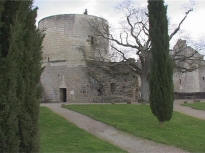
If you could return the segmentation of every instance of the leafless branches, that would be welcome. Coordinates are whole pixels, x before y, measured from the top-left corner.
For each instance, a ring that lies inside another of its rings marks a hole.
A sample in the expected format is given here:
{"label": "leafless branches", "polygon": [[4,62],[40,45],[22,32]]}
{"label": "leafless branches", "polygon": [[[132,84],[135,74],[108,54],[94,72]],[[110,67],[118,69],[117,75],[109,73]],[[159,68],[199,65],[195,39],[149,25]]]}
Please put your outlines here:
{"label": "leafless branches", "polygon": [[170,41],[174,35],[180,30],[181,26],[189,14],[189,13],[193,11],[193,9],[189,9],[186,13],[185,11],[185,15],[178,25],[176,29],[170,34],[169,39]]}
{"label": "leafless branches", "polygon": [[[97,37],[101,37],[108,40],[112,43],[111,48],[115,51],[120,54],[123,60],[128,60],[128,57],[126,57],[126,53],[123,49],[123,48],[127,48],[132,49],[133,54],[137,55],[138,56],[140,60],[141,68],[143,69],[149,56],[150,52],[151,44],[149,36],[149,30],[148,15],[145,9],[135,8],[128,5],[124,8],[126,11],[126,20],[123,30],[120,32],[118,37],[115,36],[109,32],[109,28],[107,24],[108,23],[102,22],[100,26],[96,24],[100,22],[91,21],[90,24],[94,30],[95,32],[95,36]],[[175,55],[172,55],[173,59],[177,64],[186,60],[193,60],[192,58],[196,53],[196,52],[186,57],[181,55],[180,52],[183,50],[178,50],[178,51],[173,54]],[[178,25],[169,36],[169,40],[171,40],[176,34],[180,29],[182,25],[188,16],[193,10],[194,9],[189,9],[185,14],[185,15],[179,23]]]}
{"label": "leafless branches", "polygon": [[200,54],[194,49],[188,46],[187,45],[185,40],[178,40],[177,44],[175,46],[171,56],[174,61],[175,66],[176,70],[183,73],[188,72],[194,71],[194,70],[198,69],[201,63],[202,60],[203,62],[203,56]]}

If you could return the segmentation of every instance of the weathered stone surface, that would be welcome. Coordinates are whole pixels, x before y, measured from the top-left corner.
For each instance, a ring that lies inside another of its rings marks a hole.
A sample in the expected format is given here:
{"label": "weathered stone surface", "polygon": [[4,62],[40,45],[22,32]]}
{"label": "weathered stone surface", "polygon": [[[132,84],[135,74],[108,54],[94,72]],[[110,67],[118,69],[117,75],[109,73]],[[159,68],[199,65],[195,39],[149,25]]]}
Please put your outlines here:
{"label": "weathered stone surface", "polygon": [[189,46],[188,47],[185,40],[179,40],[175,46],[174,49],[174,53],[179,52],[178,55],[178,57],[190,57],[190,58],[178,62],[179,65],[188,69],[190,69],[196,67],[196,69],[190,72],[185,72],[183,73],[176,69],[174,73],[173,79],[174,81],[174,91],[180,93],[188,93],[205,92],[205,62],[203,59],[203,55],[200,54],[195,50]]}
{"label": "weathered stone surface", "polygon": [[59,15],[47,17],[39,21],[39,29],[44,31],[45,35],[43,46],[43,62],[54,61],[60,61],[65,60],[70,67],[77,66],[85,66],[84,56],[86,55],[87,58],[93,58],[97,56],[96,52],[97,52],[96,48],[103,50],[108,50],[108,41],[99,37],[100,44],[95,42],[94,33],[93,29],[90,26],[90,22],[95,19],[99,22],[108,23],[104,19],[88,15],[66,14],[64,15]]}
{"label": "weathered stone surface", "polygon": [[88,69],[88,73],[91,78],[97,82],[97,88],[99,92],[99,88],[100,89],[102,93],[98,92],[99,93],[97,94],[101,96],[101,101],[104,102],[137,102],[139,97],[139,88],[138,77],[139,77],[136,73],[129,65],[129,61],[123,62],[105,62],[92,60],[88,60],[90,61],[87,61]]}
{"label": "weathered stone surface", "polygon": [[[98,60],[102,57],[106,56],[108,50],[109,44],[108,40],[101,38],[96,39],[90,23],[94,21],[100,25],[106,25],[107,21],[101,18],[93,16],[85,15],[67,14],[69,15],[58,15],[45,18],[39,22],[39,29],[44,31],[45,37],[43,44],[43,66],[45,67],[41,77],[41,83],[43,87],[44,102],[58,102],[60,101],[77,102],[129,102],[137,100],[137,93],[136,83],[132,84],[135,79],[121,63],[120,66],[113,66],[118,63],[110,63],[96,62],[90,65],[87,61]],[[93,74],[100,75],[97,79],[93,77]],[[116,71],[113,69],[109,69],[112,67],[121,71]],[[134,85],[134,90],[132,87]],[[97,52],[100,51],[100,54]]]}
{"label": "weathered stone surface", "polygon": [[[140,81],[139,77],[127,64],[134,61],[130,60],[126,62],[105,62],[99,61],[101,57],[106,57],[109,46],[109,41],[102,38],[96,38],[95,33],[90,23],[94,21],[96,24],[104,26],[108,24],[106,20],[98,17],[87,15],[66,14],[64,15],[59,15],[47,17],[43,19],[39,22],[39,29],[44,31],[45,37],[43,44],[43,62],[44,70],[41,77],[41,81],[44,93],[44,101],[49,102],[57,102],[61,101],[76,102],[136,102],[139,97],[139,91]],[[178,56],[189,56],[195,53],[192,59],[200,59],[193,63],[189,60],[185,62],[179,60],[178,64],[186,68],[199,67],[198,69],[190,72],[182,73],[176,69],[173,76],[174,84],[174,89],[176,93],[201,93],[205,92],[205,62],[202,55],[197,52],[192,48],[186,45],[186,41],[180,39],[175,46],[172,54],[177,53],[180,49],[184,49],[178,53]]]}

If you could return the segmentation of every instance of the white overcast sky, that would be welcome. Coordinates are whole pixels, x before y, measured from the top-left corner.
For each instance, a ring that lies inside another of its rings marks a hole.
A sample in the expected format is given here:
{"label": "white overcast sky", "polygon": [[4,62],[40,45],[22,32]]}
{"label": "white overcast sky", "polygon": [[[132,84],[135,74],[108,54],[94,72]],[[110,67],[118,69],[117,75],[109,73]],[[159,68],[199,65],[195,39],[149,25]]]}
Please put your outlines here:
{"label": "white overcast sky", "polygon": [[[117,7],[121,2],[126,0],[34,0],[34,6],[37,6],[39,8],[38,12],[37,21],[45,17],[58,14],[82,14],[87,7],[88,10],[88,14],[98,16],[107,19],[111,26],[116,26],[123,17],[123,16]],[[183,17],[185,13],[191,6],[194,10],[188,17],[182,26],[182,31],[183,31],[180,35],[187,36],[194,40],[199,40],[205,39],[205,0],[164,0],[168,6],[168,16],[170,25],[177,25]],[[133,0],[138,2],[139,5],[146,6],[147,4],[147,0]]]}

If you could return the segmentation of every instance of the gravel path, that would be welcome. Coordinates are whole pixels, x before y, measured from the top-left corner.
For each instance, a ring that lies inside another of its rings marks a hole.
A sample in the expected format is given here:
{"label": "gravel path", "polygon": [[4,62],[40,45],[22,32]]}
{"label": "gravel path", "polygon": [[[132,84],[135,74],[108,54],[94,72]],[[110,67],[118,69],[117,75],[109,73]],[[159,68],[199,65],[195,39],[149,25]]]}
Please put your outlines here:
{"label": "gravel path", "polygon": [[157,143],[155,142],[136,137],[124,132],[118,130],[101,122],[92,119],[86,116],[79,113],[62,108],[61,109],[61,104],[57,103],[59,104],[42,104],[42,106],[45,106],[49,108],[56,113],[63,117],[67,120],[73,123],[80,128],[85,130],[94,135],[119,147],[124,150],[128,151],[130,153],[185,153],[185,151],[175,147]]}
{"label": "gravel path", "polygon": [[175,101],[174,104],[174,111],[177,111],[185,114],[191,116],[201,119],[205,120],[205,111],[201,110],[192,109],[191,107],[184,106],[180,105],[183,104],[183,101]]}

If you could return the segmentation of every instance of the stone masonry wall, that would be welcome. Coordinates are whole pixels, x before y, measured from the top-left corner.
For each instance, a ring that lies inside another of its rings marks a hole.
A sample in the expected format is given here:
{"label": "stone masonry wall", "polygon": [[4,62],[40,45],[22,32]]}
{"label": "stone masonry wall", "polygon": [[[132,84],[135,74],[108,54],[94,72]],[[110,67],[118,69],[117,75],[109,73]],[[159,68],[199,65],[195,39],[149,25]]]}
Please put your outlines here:
{"label": "stone masonry wall", "polygon": [[188,47],[185,40],[179,40],[175,46],[174,49],[174,53],[177,53],[178,51],[178,55],[177,56],[182,58],[185,57],[192,57],[187,60],[182,60],[177,63],[179,65],[188,69],[194,68],[192,71],[182,72],[176,68],[173,76],[174,86],[174,91],[177,93],[190,93],[205,92],[205,63],[203,59],[203,55],[200,54],[195,50],[189,46]]}
{"label": "stone masonry wall", "polygon": [[90,82],[89,77],[87,71],[87,66],[85,61],[85,57],[94,59],[97,58],[97,50],[108,50],[109,43],[106,39],[101,39],[96,42],[94,36],[94,30],[90,27],[89,22],[93,20],[97,22],[107,24],[107,21],[101,18],[93,16],[81,14],[65,14],[63,15],[58,15],[47,17],[39,21],[39,29],[44,32],[45,36],[43,43],[43,64],[44,70],[41,77],[41,83],[43,87],[44,93],[44,102],[58,102],[62,101],[62,94],[66,102],[92,102],[94,97],[97,95],[97,91],[92,88]]}

